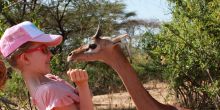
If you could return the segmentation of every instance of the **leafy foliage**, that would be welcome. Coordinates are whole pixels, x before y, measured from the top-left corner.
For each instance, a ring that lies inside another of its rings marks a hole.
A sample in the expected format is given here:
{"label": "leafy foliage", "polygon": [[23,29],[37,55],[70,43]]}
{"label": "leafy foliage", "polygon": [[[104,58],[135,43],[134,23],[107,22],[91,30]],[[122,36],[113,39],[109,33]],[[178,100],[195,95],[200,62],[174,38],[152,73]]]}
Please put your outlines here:
{"label": "leafy foliage", "polygon": [[220,25],[220,0],[186,0],[182,1],[178,0],[169,0],[172,6],[171,10],[173,15],[172,21],[168,23],[164,23],[158,36],[154,36],[155,40],[149,45],[147,47],[151,56],[157,59],[162,58],[164,64],[160,64],[163,69],[164,78],[168,80],[176,92],[178,97],[182,103],[189,107],[193,109],[219,109],[220,102],[219,99],[220,87],[219,83],[220,79],[219,66],[220,49],[219,45]]}

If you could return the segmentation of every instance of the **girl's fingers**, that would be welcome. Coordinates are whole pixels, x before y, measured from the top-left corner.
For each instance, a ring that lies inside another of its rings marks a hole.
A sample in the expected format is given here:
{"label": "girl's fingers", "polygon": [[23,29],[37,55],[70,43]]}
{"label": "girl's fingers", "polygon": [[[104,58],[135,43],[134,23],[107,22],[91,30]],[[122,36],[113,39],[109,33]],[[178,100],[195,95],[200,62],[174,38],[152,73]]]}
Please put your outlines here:
{"label": "girl's fingers", "polygon": [[85,73],[82,69],[80,72],[80,76],[81,80],[84,80],[85,79],[84,75]]}
{"label": "girl's fingers", "polygon": [[77,69],[75,72],[76,77],[76,81],[80,81],[81,79],[80,74],[80,70]]}
{"label": "girl's fingers", "polygon": [[83,75],[85,79],[88,79],[88,75],[86,71],[84,70],[83,69],[84,74]]}
{"label": "girl's fingers", "polygon": [[89,80],[88,79],[88,75],[86,71],[81,69],[70,69],[72,70],[68,70],[67,73],[72,81],[75,82],[81,82]]}

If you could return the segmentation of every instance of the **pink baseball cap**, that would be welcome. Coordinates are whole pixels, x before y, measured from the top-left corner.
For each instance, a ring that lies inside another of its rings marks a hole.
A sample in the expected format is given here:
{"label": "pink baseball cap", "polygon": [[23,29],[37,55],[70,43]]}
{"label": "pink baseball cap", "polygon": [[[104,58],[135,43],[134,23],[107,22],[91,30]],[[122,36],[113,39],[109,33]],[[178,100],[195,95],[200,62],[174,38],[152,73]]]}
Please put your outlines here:
{"label": "pink baseball cap", "polygon": [[51,47],[59,45],[62,41],[62,36],[60,35],[56,35],[46,34],[37,28],[34,24],[29,21],[25,21],[25,22],[20,23],[7,29],[6,30],[1,38],[0,43],[0,49],[3,56],[6,57],[16,50],[19,47],[23,44],[29,41],[34,42],[39,42],[44,43],[49,46]]}

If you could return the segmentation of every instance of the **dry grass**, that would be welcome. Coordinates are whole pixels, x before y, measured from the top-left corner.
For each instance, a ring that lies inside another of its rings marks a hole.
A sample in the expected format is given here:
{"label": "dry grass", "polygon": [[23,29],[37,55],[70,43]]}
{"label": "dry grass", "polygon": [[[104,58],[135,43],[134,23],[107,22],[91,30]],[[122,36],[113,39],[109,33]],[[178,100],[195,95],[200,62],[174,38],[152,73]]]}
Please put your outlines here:
{"label": "dry grass", "polygon": [[[93,98],[93,102],[95,106],[96,110],[135,110],[135,106],[130,96],[127,92],[120,92],[122,93],[117,93],[102,95],[94,96]],[[155,99],[162,103],[170,104],[174,104],[176,103],[173,93],[172,95],[172,91],[170,91],[167,84],[162,82],[155,81],[151,81],[143,85]]]}

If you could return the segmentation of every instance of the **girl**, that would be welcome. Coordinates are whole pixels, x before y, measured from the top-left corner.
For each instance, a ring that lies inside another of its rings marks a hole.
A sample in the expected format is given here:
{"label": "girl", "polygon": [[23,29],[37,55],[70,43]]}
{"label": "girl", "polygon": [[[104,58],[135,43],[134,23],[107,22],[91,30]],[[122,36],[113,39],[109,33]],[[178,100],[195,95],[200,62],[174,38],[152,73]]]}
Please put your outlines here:
{"label": "girl", "polygon": [[7,29],[3,35],[0,41],[0,49],[2,54],[6,59],[9,63],[12,66],[20,71],[23,78],[32,98],[32,100],[36,107],[40,110],[92,110],[93,108],[92,100],[89,88],[88,81],[88,76],[86,71],[79,69],[71,69],[67,71],[67,73],[72,81],[77,85],[78,90],[77,90],[69,84],[63,80],[56,76],[49,74],[51,71],[50,65],[51,53],[47,48],[59,45],[62,41],[62,36],[58,35],[54,35],[46,34],[38,29],[35,25],[28,21],[26,21]]}

